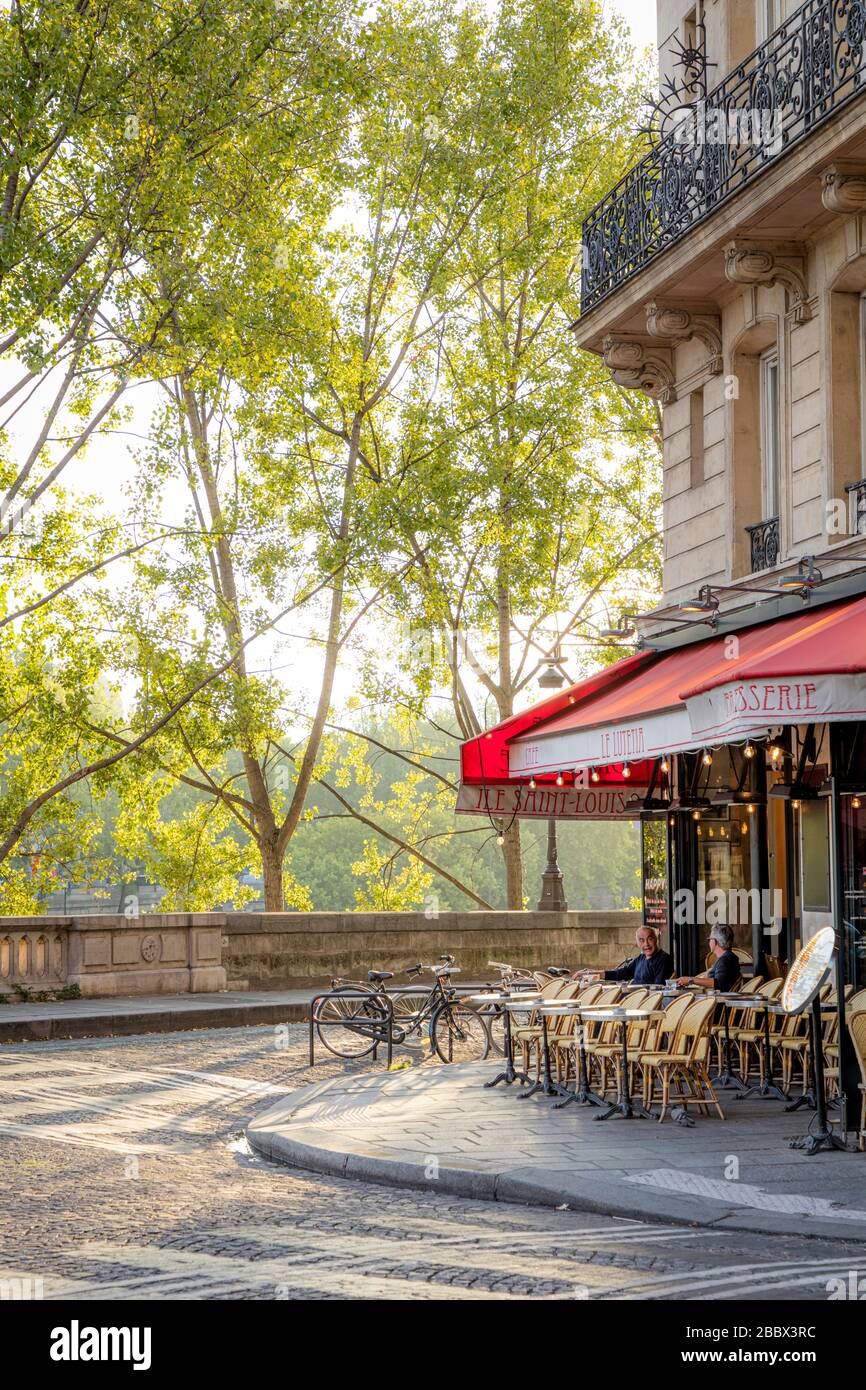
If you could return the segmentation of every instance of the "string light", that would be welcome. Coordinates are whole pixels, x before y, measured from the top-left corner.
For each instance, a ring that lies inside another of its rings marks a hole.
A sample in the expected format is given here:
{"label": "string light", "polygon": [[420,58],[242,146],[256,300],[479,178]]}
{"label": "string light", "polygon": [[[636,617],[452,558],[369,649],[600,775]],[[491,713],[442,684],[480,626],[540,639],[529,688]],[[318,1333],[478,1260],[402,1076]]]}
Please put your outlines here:
{"label": "string light", "polygon": [[713,758],[712,752],[708,749],[704,749],[702,753],[702,762],[704,766],[712,766]]}
{"label": "string light", "polygon": [[699,821],[701,817],[701,813],[698,809],[692,812],[692,819],[695,821]]}
{"label": "string light", "polygon": [[862,799],[856,795],[852,797],[851,805],[853,809],[860,809],[862,805]]}
{"label": "string light", "polygon": [[799,800],[792,800],[791,805],[794,810],[799,810],[801,804]]}
{"label": "string light", "polygon": [[531,776],[529,782],[529,788],[532,792],[536,790],[536,783],[534,777],[535,776]]}
{"label": "string light", "polygon": [[562,771],[558,771],[556,779],[556,785],[559,787],[563,786],[564,781]]}
{"label": "string light", "polygon": [[590,778],[593,783],[598,783],[600,780],[600,774],[597,768],[592,768],[590,772]]}
{"label": "string light", "polygon": [[753,815],[755,812],[755,808],[754,804],[750,803],[747,806],[747,811],[749,815]]}
{"label": "string light", "polygon": [[669,772],[670,768],[669,760],[665,757],[662,757],[660,764],[660,770],[663,774],[667,774]]}
{"label": "string light", "polygon": [[497,845],[501,846],[504,845],[504,835],[500,834],[497,837]]}
{"label": "string light", "polygon": [[778,745],[773,745],[769,750],[771,761],[775,764],[779,761],[782,756],[783,751]]}
{"label": "string light", "polygon": [[630,764],[624,763],[622,766],[622,774],[623,778],[627,779],[631,777],[631,771]]}
{"label": "string light", "polygon": [[755,757],[756,753],[756,749],[753,743],[747,742],[743,749],[744,755],[747,759],[751,759]]}

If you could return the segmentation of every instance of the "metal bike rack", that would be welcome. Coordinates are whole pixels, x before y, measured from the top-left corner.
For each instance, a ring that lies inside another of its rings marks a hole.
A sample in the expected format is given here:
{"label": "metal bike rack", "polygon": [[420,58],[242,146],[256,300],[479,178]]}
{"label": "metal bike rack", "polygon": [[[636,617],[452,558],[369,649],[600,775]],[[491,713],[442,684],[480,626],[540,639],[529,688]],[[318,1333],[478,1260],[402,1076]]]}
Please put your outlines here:
{"label": "metal bike rack", "polygon": [[394,1011],[392,999],[386,994],[362,990],[352,991],[343,988],[321,992],[314,996],[310,1005],[309,1028],[309,1067],[315,1066],[315,1028],[323,1026],[333,1026],[346,1028],[350,1031],[363,1032],[362,1028],[353,1028],[352,1023],[342,1019],[316,1019],[317,1006],[322,1002],[332,998],[349,999],[361,999],[368,1002],[372,1000],[376,1005],[385,1007],[387,1014],[387,1020],[380,1031],[372,1019],[368,1037],[379,1031],[372,1050],[372,1060],[377,1060],[378,1049],[384,1041],[387,1045],[387,1063],[390,1068],[393,1055]]}

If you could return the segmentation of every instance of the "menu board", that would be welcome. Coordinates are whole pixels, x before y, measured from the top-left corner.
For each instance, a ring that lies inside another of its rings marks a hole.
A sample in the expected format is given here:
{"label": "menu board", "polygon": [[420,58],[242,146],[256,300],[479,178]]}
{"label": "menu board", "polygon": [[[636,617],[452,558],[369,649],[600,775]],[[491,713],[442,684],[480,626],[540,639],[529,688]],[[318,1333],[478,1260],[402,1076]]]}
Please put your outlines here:
{"label": "menu board", "polygon": [[830,926],[819,930],[809,941],[795,959],[785,980],[781,997],[782,1006],[788,1013],[797,1013],[806,1008],[823,982],[831,963],[835,947],[835,932]]}

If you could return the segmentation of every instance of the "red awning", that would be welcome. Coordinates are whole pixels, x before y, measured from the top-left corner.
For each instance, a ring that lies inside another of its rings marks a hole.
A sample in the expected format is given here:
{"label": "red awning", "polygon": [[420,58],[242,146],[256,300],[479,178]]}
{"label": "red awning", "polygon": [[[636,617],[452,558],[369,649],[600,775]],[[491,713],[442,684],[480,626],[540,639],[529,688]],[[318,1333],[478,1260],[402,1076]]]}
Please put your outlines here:
{"label": "red awning", "polygon": [[548,715],[522,731],[508,734],[509,776],[519,781],[558,770],[633,764],[669,753],[758,736],[775,726],[864,717],[866,710],[866,598],[856,598],[705,640],[668,653],[629,671],[573,708]]}
{"label": "red awning", "polygon": [[[631,655],[520,713],[512,716],[485,733],[461,745],[461,783],[466,786],[481,786],[509,781],[509,741],[566,711],[582,708],[586,701],[629,678],[632,674],[657,659],[654,653],[646,652]],[[552,780],[556,775],[552,774],[543,780]],[[528,773],[518,780],[528,780]],[[613,783],[622,778],[611,777]]]}

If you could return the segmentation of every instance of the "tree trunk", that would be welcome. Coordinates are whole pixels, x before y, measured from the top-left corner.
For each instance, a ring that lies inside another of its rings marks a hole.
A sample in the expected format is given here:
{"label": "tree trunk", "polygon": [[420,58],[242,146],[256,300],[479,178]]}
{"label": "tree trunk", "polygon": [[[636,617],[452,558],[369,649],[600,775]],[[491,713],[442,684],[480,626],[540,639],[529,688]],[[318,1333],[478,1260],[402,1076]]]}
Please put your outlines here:
{"label": "tree trunk", "polygon": [[519,820],[515,819],[510,828],[504,830],[504,841],[502,852],[505,865],[506,877],[507,909],[512,910],[523,910],[523,873],[522,850]]}
{"label": "tree trunk", "polygon": [[283,882],[283,857],[276,845],[260,844],[260,850],[264,883],[264,893],[265,911],[272,912],[280,912],[284,910]]}

